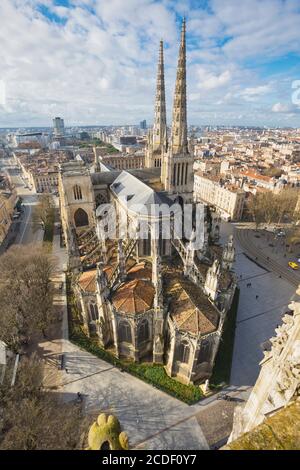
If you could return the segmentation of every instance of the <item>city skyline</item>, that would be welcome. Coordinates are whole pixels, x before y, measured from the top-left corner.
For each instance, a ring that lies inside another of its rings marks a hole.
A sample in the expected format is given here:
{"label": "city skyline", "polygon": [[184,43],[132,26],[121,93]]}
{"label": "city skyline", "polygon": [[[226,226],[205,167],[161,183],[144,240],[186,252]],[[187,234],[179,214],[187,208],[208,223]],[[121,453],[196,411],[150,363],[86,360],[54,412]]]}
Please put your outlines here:
{"label": "city skyline", "polygon": [[194,125],[256,126],[279,127],[299,127],[299,106],[297,94],[299,71],[300,32],[298,27],[300,16],[300,1],[244,1],[241,7],[235,0],[224,3],[218,0],[174,2],[165,1],[131,0],[124,5],[118,0],[107,2],[96,0],[38,0],[11,1],[3,0],[0,7],[2,22],[1,34],[3,68],[0,78],[2,90],[0,109],[0,127],[29,127],[50,126],[53,116],[63,116],[67,126],[103,125],[107,124],[124,125],[124,114],[129,125],[137,124],[142,118],[152,124],[159,40],[164,39],[165,57],[167,124],[171,125],[171,119],[180,25],[183,15],[187,20],[187,79],[188,123]]}

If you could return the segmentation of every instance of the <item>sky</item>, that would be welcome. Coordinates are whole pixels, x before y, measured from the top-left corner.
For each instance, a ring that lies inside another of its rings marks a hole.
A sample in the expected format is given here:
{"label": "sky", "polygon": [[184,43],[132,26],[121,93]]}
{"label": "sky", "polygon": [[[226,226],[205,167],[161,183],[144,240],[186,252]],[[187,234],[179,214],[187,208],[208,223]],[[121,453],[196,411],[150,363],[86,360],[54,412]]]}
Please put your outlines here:
{"label": "sky", "polygon": [[280,127],[291,126],[300,127],[300,0],[43,0],[0,0],[0,127],[18,127],[51,126],[53,116],[63,116],[66,126],[136,124],[145,118],[150,125],[153,119],[156,75],[159,41],[163,38],[165,50],[165,73],[168,120],[170,124],[182,16],[187,18],[187,81],[188,123],[196,125],[238,125]]}

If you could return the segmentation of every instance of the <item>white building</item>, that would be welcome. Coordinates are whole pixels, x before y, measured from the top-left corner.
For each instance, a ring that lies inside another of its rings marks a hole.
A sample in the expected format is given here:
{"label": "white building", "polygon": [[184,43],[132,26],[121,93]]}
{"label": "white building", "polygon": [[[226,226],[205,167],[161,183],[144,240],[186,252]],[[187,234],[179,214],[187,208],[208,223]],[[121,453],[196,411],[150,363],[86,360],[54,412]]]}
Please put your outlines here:
{"label": "white building", "polygon": [[222,185],[218,179],[213,179],[196,173],[194,176],[194,199],[197,201],[201,201],[213,206],[217,209],[221,216],[223,218],[227,220],[240,220],[243,210],[245,198],[245,192],[241,189],[231,184],[226,184]]}

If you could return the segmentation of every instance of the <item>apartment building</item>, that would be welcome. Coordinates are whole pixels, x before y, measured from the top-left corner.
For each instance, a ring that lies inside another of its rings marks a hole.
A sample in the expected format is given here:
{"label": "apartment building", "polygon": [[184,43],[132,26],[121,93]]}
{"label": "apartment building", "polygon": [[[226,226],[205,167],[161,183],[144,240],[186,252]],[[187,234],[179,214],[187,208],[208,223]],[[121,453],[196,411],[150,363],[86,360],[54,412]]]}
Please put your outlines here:
{"label": "apartment building", "polygon": [[59,164],[70,160],[70,156],[67,152],[59,151],[51,151],[49,152],[43,152],[31,155],[26,153],[14,154],[15,161],[21,170],[23,176],[27,181],[29,187],[38,193],[45,192],[55,192],[58,188],[58,180]]}
{"label": "apartment building", "polygon": [[239,221],[242,216],[245,199],[245,192],[240,188],[229,182],[223,181],[221,178],[204,175],[200,172],[194,174],[194,197],[195,201],[204,202],[216,208],[222,218],[226,220]]}

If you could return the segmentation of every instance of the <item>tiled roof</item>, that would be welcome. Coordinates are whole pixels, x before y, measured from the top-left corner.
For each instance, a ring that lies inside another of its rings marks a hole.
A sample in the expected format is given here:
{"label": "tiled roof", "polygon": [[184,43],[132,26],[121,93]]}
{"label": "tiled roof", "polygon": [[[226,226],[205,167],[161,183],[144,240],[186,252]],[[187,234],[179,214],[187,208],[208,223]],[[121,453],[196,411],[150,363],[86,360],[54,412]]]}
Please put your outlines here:
{"label": "tiled roof", "polygon": [[201,334],[207,334],[216,330],[219,322],[219,313],[214,307],[199,287],[189,280],[183,277],[181,272],[178,267],[164,266],[166,268],[164,272],[164,291],[170,302],[169,307],[171,317],[180,330],[189,332],[196,335]]}
{"label": "tiled roof", "polygon": [[131,281],[123,283],[115,292],[112,298],[112,302],[116,309],[121,313],[130,314],[134,314],[141,313],[150,309],[151,309],[153,302],[155,290],[153,285],[149,282],[136,279]]}
{"label": "tiled roof", "polygon": [[151,281],[152,277],[152,273],[151,264],[144,261],[134,265],[128,270],[127,275],[129,280],[136,279],[147,280]]}
{"label": "tiled roof", "polygon": [[96,291],[96,281],[97,269],[92,269],[90,270],[82,273],[79,278],[78,282],[82,290],[89,293],[95,293]]}

